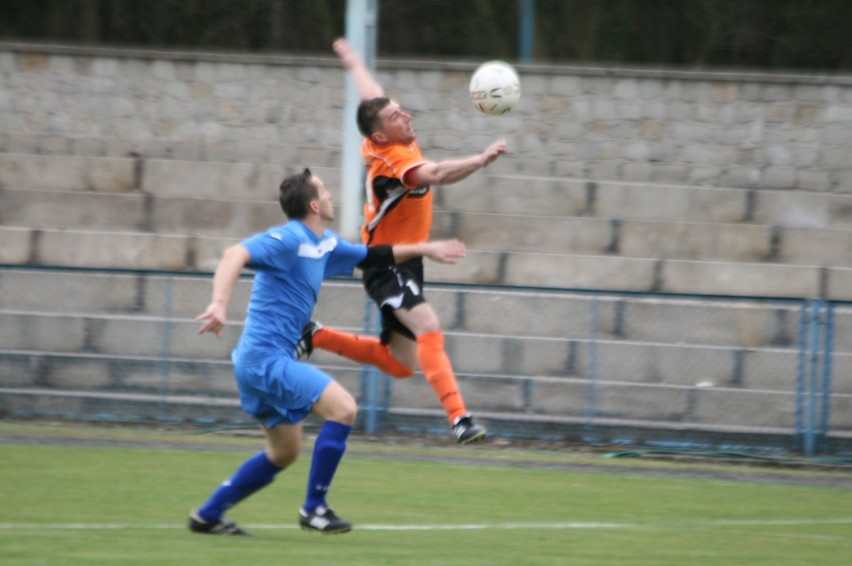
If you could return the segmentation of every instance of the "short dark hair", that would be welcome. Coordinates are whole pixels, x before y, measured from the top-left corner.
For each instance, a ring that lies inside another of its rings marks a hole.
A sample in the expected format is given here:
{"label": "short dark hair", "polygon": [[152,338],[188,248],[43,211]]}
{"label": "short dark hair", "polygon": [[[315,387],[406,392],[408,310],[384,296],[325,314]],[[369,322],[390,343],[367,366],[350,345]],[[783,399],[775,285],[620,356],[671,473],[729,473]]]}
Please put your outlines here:
{"label": "short dark hair", "polygon": [[306,167],[301,173],[289,176],[284,179],[280,185],[279,190],[279,202],[282,210],[289,219],[303,219],[308,216],[310,200],[315,200],[319,198],[317,188],[312,181],[312,172]]}
{"label": "short dark hair", "polygon": [[357,111],[357,121],[358,129],[364,137],[369,137],[371,134],[380,129],[381,125],[379,114],[390,102],[390,99],[386,97],[375,98],[364,100],[359,104]]}

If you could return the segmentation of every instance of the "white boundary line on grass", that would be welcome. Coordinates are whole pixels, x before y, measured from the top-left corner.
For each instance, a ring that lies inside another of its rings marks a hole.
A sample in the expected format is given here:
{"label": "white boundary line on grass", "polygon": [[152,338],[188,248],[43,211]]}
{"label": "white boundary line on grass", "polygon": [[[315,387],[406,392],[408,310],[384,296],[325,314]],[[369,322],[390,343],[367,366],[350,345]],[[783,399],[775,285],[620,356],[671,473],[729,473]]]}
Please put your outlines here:
{"label": "white boundary line on grass", "polygon": [[[685,529],[742,526],[743,527],[844,525],[852,523],[852,517],[831,519],[804,519],[728,520],[718,520],[700,521],[669,525],[663,524],[593,522],[514,523],[393,525],[373,524],[355,525],[355,530],[380,531],[437,531],[460,530],[518,530],[522,529],[545,530],[617,529]],[[184,529],[184,524],[109,523],[65,523],[5,522],[0,524],[0,531],[25,530],[167,530]],[[243,524],[247,530],[264,530],[297,529],[298,525],[291,523],[286,524]]]}

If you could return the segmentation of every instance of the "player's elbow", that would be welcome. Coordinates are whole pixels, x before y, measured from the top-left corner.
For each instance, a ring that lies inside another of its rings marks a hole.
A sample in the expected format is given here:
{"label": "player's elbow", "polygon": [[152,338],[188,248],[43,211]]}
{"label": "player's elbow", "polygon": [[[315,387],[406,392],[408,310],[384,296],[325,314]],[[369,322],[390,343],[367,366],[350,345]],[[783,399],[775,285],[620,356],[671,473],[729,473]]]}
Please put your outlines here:
{"label": "player's elbow", "polygon": [[231,263],[237,263],[242,262],[244,265],[248,260],[250,256],[248,251],[242,244],[235,244],[225,249],[223,253],[222,260]]}

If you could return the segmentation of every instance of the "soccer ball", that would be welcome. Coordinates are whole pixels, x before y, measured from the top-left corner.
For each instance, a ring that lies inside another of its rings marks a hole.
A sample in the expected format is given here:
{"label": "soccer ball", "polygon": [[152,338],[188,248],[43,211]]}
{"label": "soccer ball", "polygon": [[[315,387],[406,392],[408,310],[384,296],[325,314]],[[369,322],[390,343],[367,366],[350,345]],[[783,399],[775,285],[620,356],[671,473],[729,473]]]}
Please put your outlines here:
{"label": "soccer ball", "polygon": [[507,63],[500,61],[489,61],[479,66],[473,74],[469,86],[469,93],[474,106],[483,114],[495,116],[504,114],[510,111],[518,101],[521,93],[519,78],[513,67]]}

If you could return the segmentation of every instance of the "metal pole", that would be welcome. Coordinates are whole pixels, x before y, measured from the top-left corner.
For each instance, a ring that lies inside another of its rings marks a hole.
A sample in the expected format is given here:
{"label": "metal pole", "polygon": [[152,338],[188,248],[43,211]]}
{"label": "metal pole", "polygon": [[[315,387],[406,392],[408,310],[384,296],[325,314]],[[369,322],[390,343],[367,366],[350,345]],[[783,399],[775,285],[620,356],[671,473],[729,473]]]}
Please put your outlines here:
{"label": "metal pole", "polygon": [[834,337],[834,304],[829,302],[826,305],[825,317],[823,323],[823,337],[822,376],[822,389],[821,393],[822,397],[821,418],[819,426],[819,451],[822,452],[827,448],[826,444],[827,440],[830,416],[830,409],[832,389],[832,361]]}
{"label": "metal pole", "polygon": [[535,9],[535,0],[520,0],[519,9],[520,12],[519,17],[519,60],[523,63],[529,63],[532,59],[534,48],[534,31]]}
{"label": "metal pole", "polygon": [[173,276],[166,276],[164,280],[164,306],[161,342],[160,373],[159,411],[161,420],[169,420],[168,409],[166,405],[166,398],[168,394],[170,375],[171,341],[173,318]]}
{"label": "metal pole", "polygon": [[[361,136],[357,129],[355,119],[359,97],[351,77],[346,77],[346,98],[343,117],[342,159],[341,170],[341,207],[339,233],[345,238],[351,240],[359,240],[359,227],[361,223],[362,194],[364,179],[364,168],[360,154]],[[361,54],[367,67],[373,72],[375,65],[376,43],[376,32],[378,15],[378,0],[347,0],[346,25],[346,37],[354,49]]]}
{"label": "metal pole", "polygon": [[804,429],[804,383],[806,346],[807,342],[808,314],[808,301],[803,300],[800,306],[799,313],[799,320],[797,340],[797,345],[798,349],[795,388],[795,419],[794,440],[796,449],[803,449]]}
{"label": "metal pole", "polygon": [[[373,366],[365,363],[361,368],[360,379],[361,398],[363,399],[362,408],[364,412],[364,433],[371,435],[376,434],[378,427],[378,419],[379,401],[378,388],[379,370]],[[375,308],[369,300],[365,301],[364,322],[364,329],[366,334],[373,334],[375,331]]]}
{"label": "metal pole", "polygon": [[813,456],[815,451],[814,446],[814,439],[816,415],[816,403],[819,357],[819,324],[820,312],[822,301],[814,300],[812,307],[812,313],[810,321],[809,367],[808,374],[808,399],[806,407],[805,456]]}
{"label": "metal pole", "polygon": [[594,297],[591,306],[590,327],[590,338],[588,347],[587,377],[588,381],[586,418],[585,428],[590,430],[593,426],[593,422],[596,411],[597,382],[596,380],[597,368],[597,335],[598,321],[599,299]]}

